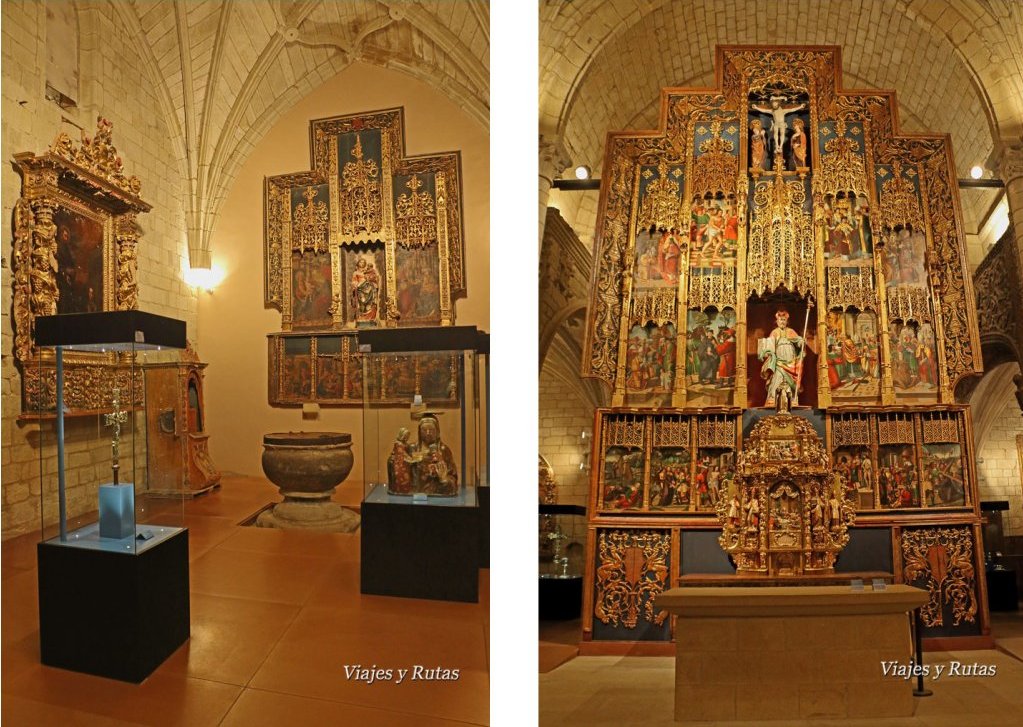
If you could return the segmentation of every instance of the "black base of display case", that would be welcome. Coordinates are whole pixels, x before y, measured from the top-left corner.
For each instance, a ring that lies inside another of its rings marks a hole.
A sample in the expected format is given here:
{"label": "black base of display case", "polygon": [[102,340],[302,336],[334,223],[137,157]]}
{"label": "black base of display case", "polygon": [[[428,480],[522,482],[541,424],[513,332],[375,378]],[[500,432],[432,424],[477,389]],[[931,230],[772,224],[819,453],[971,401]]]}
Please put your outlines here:
{"label": "black base of display case", "polygon": [[468,602],[478,602],[479,563],[478,550],[479,511],[477,507],[457,507],[405,504],[385,504],[363,501],[361,510],[361,593],[367,594]]}
{"label": "black base of display case", "polygon": [[1005,569],[987,570],[986,575],[989,606],[990,611],[1019,611],[1019,593],[1017,586],[1015,570]]}
{"label": "black base of display case", "polygon": [[87,549],[46,542],[38,543],[38,570],[41,662],[46,665],[134,683],[142,681],[190,637],[188,530],[182,531],[136,555]]}
{"label": "black base of display case", "polygon": [[583,576],[578,575],[559,577],[540,577],[538,586],[539,620],[571,620],[580,618],[582,606]]}
{"label": "black base of display case", "polygon": [[489,486],[478,488],[479,516],[479,568],[490,568],[490,491]]}

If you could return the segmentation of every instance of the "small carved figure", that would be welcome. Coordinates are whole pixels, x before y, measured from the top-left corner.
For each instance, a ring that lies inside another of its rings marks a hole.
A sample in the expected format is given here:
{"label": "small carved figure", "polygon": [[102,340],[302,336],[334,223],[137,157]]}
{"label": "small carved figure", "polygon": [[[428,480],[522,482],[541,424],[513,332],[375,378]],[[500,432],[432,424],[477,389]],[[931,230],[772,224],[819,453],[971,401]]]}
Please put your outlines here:
{"label": "small carved figure", "polygon": [[390,455],[388,459],[388,491],[392,494],[412,494],[412,464],[413,460],[410,454],[410,447],[408,442],[409,430],[403,426],[398,433]]}
{"label": "small carved figure", "polygon": [[750,164],[751,170],[755,170],[760,171],[764,169],[767,153],[767,144],[766,131],[759,119],[755,119],[750,122],[751,132],[751,160]]}
{"label": "small carved figure", "polygon": [[806,168],[807,148],[807,138],[805,132],[803,131],[804,123],[802,119],[797,117],[793,121],[793,131],[790,143],[792,153],[796,168]]}

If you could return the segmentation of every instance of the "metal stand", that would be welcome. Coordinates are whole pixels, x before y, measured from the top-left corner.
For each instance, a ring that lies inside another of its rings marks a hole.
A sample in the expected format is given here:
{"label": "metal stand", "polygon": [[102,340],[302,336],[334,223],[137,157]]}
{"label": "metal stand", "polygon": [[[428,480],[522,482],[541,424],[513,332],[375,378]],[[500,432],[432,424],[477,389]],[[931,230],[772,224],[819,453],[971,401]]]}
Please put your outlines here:
{"label": "metal stand", "polygon": [[911,616],[914,636],[915,660],[917,667],[917,684],[913,691],[914,697],[924,697],[933,695],[932,690],[924,688],[923,673],[922,624],[919,608],[914,610]]}
{"label": "metal stand", "polygon": [[56,346],[56,407],[57,467],[58,481],[59,535],[61,542],[67,542],[66,488],[65,475],[64,422],[64,383],[63,350],[62,346]]}

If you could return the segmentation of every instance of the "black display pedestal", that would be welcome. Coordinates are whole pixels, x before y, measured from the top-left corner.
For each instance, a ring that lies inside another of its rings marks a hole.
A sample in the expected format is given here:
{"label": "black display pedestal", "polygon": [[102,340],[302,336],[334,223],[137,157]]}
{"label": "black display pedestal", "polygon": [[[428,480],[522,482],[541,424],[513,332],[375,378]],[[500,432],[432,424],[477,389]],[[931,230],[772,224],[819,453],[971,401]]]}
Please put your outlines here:
{"label": "black display pedestal", "polygon": [[108,552],[42,542],[37,545],[41,660],[45,665],[136,683],[141,682],[190,637],[188,531],[184,530],[136,555]]}
{"label": "black display pedestal", "polygon": [[471,507],[376,503],[364,501],[361,507],[361,593],[367,594],[469,602],[478,602],[479,565],[478,542],[479,508]]}
{"label": "black display pedestal", "polygon": [[539,591],[538,595],[540,620],[568,620],[577,619],[581,616],[583,575],[559,576],[541,574],[539,578]]}
{"label": "black display pedestal", "polygon": [[478,541],[479,545],[479,568],[490,568],[490,486],[478,487],[479,535]]}
{"label": "black display pedestal", "polygon": [[986,575],[989,607],[990,611],[1017,611],[1019,607],[1019,593],[1017,587],[1015,570],[1007,569],[991,569],[986,571]]}

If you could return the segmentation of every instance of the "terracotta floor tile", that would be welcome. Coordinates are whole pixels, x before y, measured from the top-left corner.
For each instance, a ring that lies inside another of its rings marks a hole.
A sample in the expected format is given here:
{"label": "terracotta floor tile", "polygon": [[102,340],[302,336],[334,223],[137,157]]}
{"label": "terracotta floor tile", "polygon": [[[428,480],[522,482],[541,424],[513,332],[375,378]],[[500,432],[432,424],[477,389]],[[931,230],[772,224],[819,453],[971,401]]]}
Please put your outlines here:
{"label": "terracotta floor tile", "polygon": [[328,570],[327,576],[313,591],[306,605],[333,606],[390,616],[398,618],[411,611],[421,616],[470,621],[485,623],[488,613],[482,603],[472,603],[403,598],[360,594],[360,563],[342,559],[332,564]]}
{"label": "terracotta floor tile", "polygon": [[24,535],[13,538],[4,542],[0,555],[0,567],[6,579],[8,569],[16,570],[34,569],[37,564],[37,544],[40,539],[38,530]]}
{"label": "terracotta floor tile", "polygon": [[326,576],[330,561],[321,558],[293,555],[283,555],[231,550],[216,547],[192,563],[190,569],[192,592],[210,595],[294,604],[301,604],[305,602],[314,588],[319,585]]}
{"label": "terracotta floor tile", "polygon": [[154,674],[138,685],[37,665],[11,683],[7,692],[24,699],[97,715],[104,718],[140,723],[157,727],[165,726],[211,727],[219,723],[241,693],[241,687],[198,679],[186,679],[176,676]]}
{"label": "terracotta floor tile", "polygon": [[186,516],[182,525],[189,529],[189,560],[193,561],[200,557],[241,529],[232,519],[213,516]]}
{"label": "terracotta floor tile", "polygon": [[155,674],[177,675],[245,686],[300,611],[298,606],[260,601],[226,598],[193,593],[191,597],[191,638],[159,667]]}
{"label": "terracotta floor tile", "polygon": [[[489,687],[484,644],[484,627],[481,623],[420,617],[410,608],[402,617],[332,608],[307,606],[288,630],[250,683],[253,688],[387,709],[401,703],[406,711],[443,718],[473,722],[486,721],[489,709]],[[392,681],[379,681],[372,684],[346,678],[345,665],[374,666],[385,669],[411,669],[416,665],[461,670],[458,681],[434,681],[412,680],[411,672],[404,683],[397,683],[397,671]]]}
{"label": "terracotta floor tile", "polygon": [[8,694],[4,696],[0,718],[5,724],[20,725],[30,725],[34,727],[144,727],[144,723],[110,718],[76,709],[57,706]]}
{"label": "terracotta floor tile", "polygon": [[[420,727],[453,727],[467,723],[433,718],[418,714],[371,708],[331,701],[301,697],[253,689],[248,689],[243,693],[222,723],[223,727],[278,727],[286,724],[290,727],[321,727],[325,725],[371,725],[375,727],[406,727],[411,724]],[[399,709],[404,705],[394,704],[394,709]]]}
{"label": "terracotta floor tile", "polygon": [[[260,478],[225,477],[222,489],[184,504],[184,523],[190,530],[192,638],[140,686],[46,667],[40,665],[34,533],[2,543],[2,680],[4,725],[40,726],[181,725],[185,727],[228,725],[408,725],[487,724],[489,705],[488,570],[481,573],[481,603],[470,604],[361,595],[359,591],[359,535],[326,535],[243,528],[236,524],[279,496],[275,487]],[[459,681],[367,685],[344,680],[344,664],[362,661],[368,664],[460,668]],[[334,500],[358,502],[362,497],[359,483],[347,483]]]}
{"label": "terracotta floor tile", "polygon": [[0,623],[2,623],[2,643],[5,645],[12,641],[18,641],[39,628],[38,605],[38,575],[35,569],[22,571],[4,580],[0,602]]}
{"label": "terracotta floor tile", "polygon": [[323,533],[255,527],[238,527],[220,546],[225,549],[266,553],[299,555],[307,557],[340,558],[357,561],[358,557],[360,536],[358,532],[349,534],[337,533]]}
{"label": "terracotta floor tile", "polygon": [[221,483],[221,487],[216,491],[197,498],[188,503],[186,510],[193,515],[210,515],[230,518],[237,522],[250,516],[267,503],[281,500],[278,489],[265,479],[233,476],[223,476]]}

